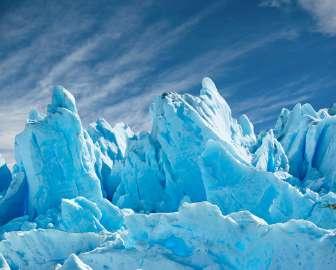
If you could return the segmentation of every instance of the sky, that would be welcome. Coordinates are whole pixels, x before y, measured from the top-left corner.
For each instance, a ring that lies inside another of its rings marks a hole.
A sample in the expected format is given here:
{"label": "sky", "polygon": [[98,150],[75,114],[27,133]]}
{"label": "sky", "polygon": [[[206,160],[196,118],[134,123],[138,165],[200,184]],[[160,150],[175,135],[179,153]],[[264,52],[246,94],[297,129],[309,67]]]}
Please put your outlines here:
{"label": "sky", "polygon": [[336,100],[336,0],[237,0],[205,1],[201,0],[129,1],[100,0],[94,1],[0,0],[0,153],[12,164],[14,159],[13,151],[15,135],[23,131],[28,113],[33,107],[44,112],[54,85],[63,85],[75,95],[84,127],[102,116],[112,124],[122,121],[128,124],[136,130],[150,129],[149,106],[155,96],[167,90],[198,95],[202,78],[208,76],[214,80],[219,90],[231,106],[234,117],[246,112],[258,130],[272,128],[282,107],[290,108],[297,103],[309,102],[317,109],[331,106]]}

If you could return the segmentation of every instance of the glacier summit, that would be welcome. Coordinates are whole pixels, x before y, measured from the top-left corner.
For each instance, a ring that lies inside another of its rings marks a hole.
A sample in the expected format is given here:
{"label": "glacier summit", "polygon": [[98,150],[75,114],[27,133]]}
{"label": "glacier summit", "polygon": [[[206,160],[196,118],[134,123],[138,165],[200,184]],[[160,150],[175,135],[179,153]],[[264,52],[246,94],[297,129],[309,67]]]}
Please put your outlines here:
{"label": "glacier summit", "polygon": [[333,159],[336,155],[336,118],[333,108],[315,111],[310,104],[298,104],[291,110],[283,109],[273,129],[256,134],[252,123],[245,114],[236,119],[211,78],[204,78],[199,96],[166,92],[156,98],[150,108],[152,126],[150,131],[136,132],[122,122],[112,126],[102,118],[85,128],[81,121],[75,99],[70,92],[61,86],[55,86],[45,115],[35,110],[29,113],[25,128],[15,139],[15,166],[10,170],[0,155],[0,269],[83,269],[308,269],[336,269],[336,167]]}

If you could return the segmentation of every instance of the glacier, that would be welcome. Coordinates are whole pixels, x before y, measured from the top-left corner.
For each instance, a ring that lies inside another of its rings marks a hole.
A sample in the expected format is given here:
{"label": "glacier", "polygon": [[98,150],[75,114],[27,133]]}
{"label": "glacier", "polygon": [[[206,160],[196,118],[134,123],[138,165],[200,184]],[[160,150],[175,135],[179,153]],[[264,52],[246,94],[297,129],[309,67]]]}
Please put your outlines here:
{"label": "glacier", "polygon": [[101,117],[86,128],[82,123],[74,96],[62,86],[54,86],[45,114],[33,109],[28,115],[24,130],[16,136],[14,148],[16,162],[11,169],[0,155],[0,269],[214,269],[336,269],[336,170],[333,159],[336,154],[336,118],[333,107],[317,111],[309,104],[298,104],[291,110],[283,108],[273,128],[257,133],[247,115],[235,118],[230,107],[210,78],[203,78],[199,96],[167,92],[155,98],[150,108],[152,126],[149,131],[136,132],[124,123],[110,124]]}

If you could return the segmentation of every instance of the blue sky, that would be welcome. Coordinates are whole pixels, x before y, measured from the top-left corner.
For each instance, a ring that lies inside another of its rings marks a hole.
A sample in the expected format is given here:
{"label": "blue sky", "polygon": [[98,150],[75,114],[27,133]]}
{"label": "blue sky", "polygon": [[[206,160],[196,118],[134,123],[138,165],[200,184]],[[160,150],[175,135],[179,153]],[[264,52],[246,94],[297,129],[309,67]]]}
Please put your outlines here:
{"label": "blue sky", "polygon": [[231,106],[235,116],[246,112],[259,130],[272,127],[282,107],[290,107],[299,102],[311,102],[315,108],[327,107],[336,101],[336,4],[334,0],[243,0],[209,1],[198,0],[188,1],[114,1],[110,0],[84,1],[26,1],[0,0],[0,151],[11,163],[14,136],[24,128],[26,116],[30,109],[35,107],[43,111],[50,98],[50,91],[53,85],[62,84],[76,96],[81,116],[85,125],[100,117],[105,117],[111,124],[122,120],[138,130],[150,128],[148,108],[154,96],[166,91],[198,93],[202,77],[211,76]]}

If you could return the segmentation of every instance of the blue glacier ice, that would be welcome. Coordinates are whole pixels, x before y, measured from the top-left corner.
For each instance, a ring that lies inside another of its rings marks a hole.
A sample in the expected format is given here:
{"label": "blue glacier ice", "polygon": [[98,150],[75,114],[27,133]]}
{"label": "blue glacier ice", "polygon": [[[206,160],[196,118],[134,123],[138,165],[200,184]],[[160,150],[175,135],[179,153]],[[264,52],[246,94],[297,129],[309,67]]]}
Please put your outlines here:
{"label": "blue glacier ice", "polygon": [[40,229],[17,233],[11,232],[6,234],[4,240],[0,242],[0,250],[9,265],[14,269],[69,269],[78,269],[69,267],[78,266],[95,269],[206,269],[334,269],[336,261],[335,246],[335,231],[322,229],[308,221],[300,220],[292,220],[288,222],[269,225],[263,220],[247,211],[234,212],[228,215],[223,215],[218,207],[208,202],[184,203],[178,212],[166,213],[141,214],[131,213],[125,214],[125,228],[117,232],[101,234],[95,233],[72,233],[50,229],[46,230]]}
{"label": "blue glacier ice", "polygon": [[205,189],[201,174],[201,169],[199,165],[199,158],[207,141],[211,139],[221,141],[238,160],[247,164],[251,164],[253,158],[248,147],[255,142],[255,136],[251,125],[247,117],[242,121],[244,128],[232,116],[231,110],[226,102],[220,95],[214,84],[209,78],[205,78],[202,83],[202,87],[199,98],[188,94],[182,95],[172,92],[163,94],[154,101],[151,110],[153,125],[150,133],[144,132],[131,139],[125,163],[120,168],[121,181],[113,198],[113,202],[120,207],[129,207],[137,211],[142,210],[147,212],[160,211],[172,211],[177,210],[181,201],[196,202],[206,200]]}
{"label": "blue glacier ice", "polygon": [[17,165],[15,165],[11,173],[4,161],[0,156],[0,162],[2,162],[2,165],[0,169],[0,182],[2,182],[3,189],[0,194],[0,226],[10,221],[14,218],[22,216],[24,214],[27,202],[27,187],[25,174],[22,168]]}
{"label": "blue glacier ice", "polygon": [[303,194],[297,189],[276,175],[270,172],[266,172],[239,162],[219,142],[209,141],[206,149],[202,155],[202,166],[204,182],[206,186],[208,201],[212,202],[220,207],[223,213],[229,213],[246,209],[270,223],[275,223],[287,221],[293,219],[301,219],[310,220],[320,227],[325,228],[336,228],[336,213],[329,208],[323,206],[336,204],[336,193],[330,193],[320,197],[319,195],[313,192],[309,191]]}
{"label": "blue glacier ice", "polygon": [[290,173],[300,179],[302,187],[308,187],[313,190],[322,193],[327,193],[330,191],[336,192],[336,173],[333,158],[336,154],[336,119],[333,113],[329,114],[327,109],[322,109],[319,111],[315,111],[310,104],[298,104],[290,111],[287,109],[283,109],[279,117],[275,127],[275,131],[277,138],[280,142],[285,150],[290,163]]}
{"label": "blue glacier ice", "polygon": [[0,180],[1,178],[0,185],[0,192],[3,192],[7,190],[10,184],[11,180],[11,173],[4,159],[0,153]]}
{"label": "blue glacier ice", "polygon": [[28,120],[24,131],[16,136],[15,141],[15,156],[18,164],[24,168],[29,188],[28,205],[28,213],[32,216],[43,214],[49,209],[57,207],[63,198],[70,198],[82,195],[90,199],[97,200],[102,198],[102,193],[99,180],[95,172],[94,163],[94,151],[90,146],[91,140],[88,134],[83,128],[77,110],[74,98],[66,89],[59,86],[54,88],[51,103],[48,107],[48,111],[46,116],[35,121]]}
{"label": "blue glacier ice", "polygon": [[34,109],[29,113],[24,130],[15,137],[15,163],[11,170],[0,155],[0,269],[86,269],[336,269],[336,170],[333,159],[336,152],[335,107],[315,111],[310,104],[297,104],[292,110],[283,109],[273,129],[257,133],[247,115],[235,117],[211,78],[203,78],[199,96],[166,92],[156,98],[150,108],[152,126],[150,131],[135,132],[124,123],[110,124],[101,117],[85,129],[80,118],[75,99],[71,93],[60,85],[52,90],[51,101],[45,114]]}
{"label": "blue glacier ice", "polygon": [[110,200],[112,199],[114,193],[120,182],[119,174],[114,175],[115,168],[125,159],[126,151],[128,144],[128,140],[134,136],[134,132],[127,126],[123,123],[117,123],[113,128],[105,119],[101,118],[89,126],[87,130],[94,144],[96,160],[95,165],[97,175],[101,179],[101,183],[104,195]]}
{"label": "blue glacier ice", "polygon": [[287,172],[289,169],[289,162],[286,154],[282,146],[279,141],[275,139],[273,130],[266,132],[261,132],[258,137],[258,143],[253,147],[256,149],[253,162],[254,165],[257,169],[271,172],[282,171]]}

